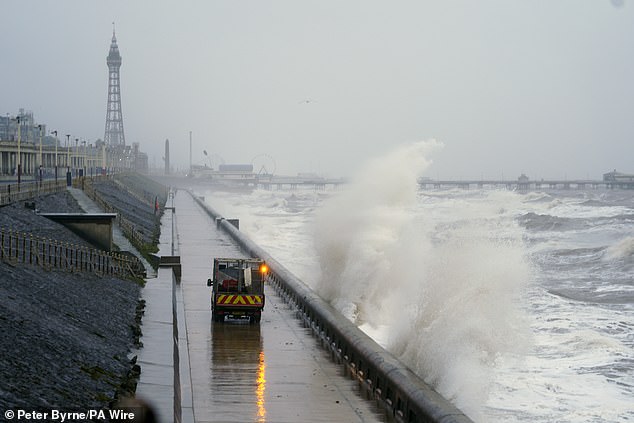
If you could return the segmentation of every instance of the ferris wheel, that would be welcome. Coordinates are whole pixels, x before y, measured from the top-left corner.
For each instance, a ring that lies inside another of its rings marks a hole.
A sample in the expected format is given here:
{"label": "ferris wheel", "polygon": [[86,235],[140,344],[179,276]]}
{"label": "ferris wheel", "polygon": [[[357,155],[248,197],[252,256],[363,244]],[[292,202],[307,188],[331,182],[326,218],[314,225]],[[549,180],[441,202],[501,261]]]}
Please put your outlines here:
{"label": "ferris wheel", "polygon": [[253,172],[261,176],[271,176],[275,174],[276,168],[276,163],[273,157],[267,154],[261,154],[254,157],[251,162],[253,167]]}

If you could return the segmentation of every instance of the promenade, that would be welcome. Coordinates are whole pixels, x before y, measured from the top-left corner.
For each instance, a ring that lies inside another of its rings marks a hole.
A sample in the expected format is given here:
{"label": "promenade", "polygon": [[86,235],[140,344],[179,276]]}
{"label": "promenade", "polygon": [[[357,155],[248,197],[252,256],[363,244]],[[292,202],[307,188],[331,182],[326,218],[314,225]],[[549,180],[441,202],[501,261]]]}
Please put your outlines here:
{"label": "promenade", "polygon": [[[213,257],[244,256],[230,238],[216,228],[214,223],[186,191],[178,191],[174,199],[176,236],[178,240],[176,252],[181,256],[182,272],[180,285],[174,288],[182,292],[186,333],[187,355],[181,355],[180,360],[188,360],[189,375],[181,373],[180,397],[184,410],[183,417],[187,417],[187,406],[189,397],[193,408],[192,418],[197,422],[242,422],[264,421],[287,422],[307,421],[340,422],[366,422],[385,421],[384,417],[372,403],[359,396],[355,381],[341,375],[341,367],[330,361],[325,350],[320,348],[318,342],[294,315],[294,310],[280,298],[272,287],[266,286],[266,305],[260,325],[249,325],[237,320],[215,325],[211,320],[209,289],[206,284]],[[151,381],[144,380],[143,371],[138,394],[150,396]],[[149,280],[146,290],[163,291],[164,296],[172,295],[165,282],[159,282],[164,288],[152,288],[153,280]],[[162,327],[166,334],[169,323],[167,319],[155,319],[155,327]],[[171,221],[164,219],[162,233],[171,232]],[[171,345],[171,338],[161,347],[165,355]],[[139,358],[142,367],[146,359],[143,351]],[[161,254],[169,246],[162,241]],[[164,390],[157,381],[157,391]],[[162,366],[169,373],[169,367]]]}

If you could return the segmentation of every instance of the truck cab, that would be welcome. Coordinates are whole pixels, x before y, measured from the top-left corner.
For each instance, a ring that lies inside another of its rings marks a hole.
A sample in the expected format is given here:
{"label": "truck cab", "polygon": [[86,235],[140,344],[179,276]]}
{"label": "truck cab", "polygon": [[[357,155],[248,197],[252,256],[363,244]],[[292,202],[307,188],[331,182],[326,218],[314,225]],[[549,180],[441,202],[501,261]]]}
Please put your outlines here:
{"label": "truck cab", "polygon": [[214,258],[213,265],[213,278],[208,279],[207,284],[212,288],[211,297],[211,309],[214,322],[222,322],[228,317],[244,319],[248,317],[249,323],[259,323],[261,319],[261,313],[265,305],[264,282],[268,273],[268,268],[263,260],[256,258]]}

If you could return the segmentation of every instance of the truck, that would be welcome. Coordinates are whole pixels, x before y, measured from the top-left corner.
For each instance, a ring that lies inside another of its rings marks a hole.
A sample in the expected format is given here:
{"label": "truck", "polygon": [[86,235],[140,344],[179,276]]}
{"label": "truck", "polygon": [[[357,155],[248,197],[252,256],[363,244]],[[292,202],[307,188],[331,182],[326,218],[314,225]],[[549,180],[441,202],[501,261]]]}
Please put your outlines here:
{"label": "truck", "polygon": [[261,319],[261,314],[265,304],[264,283],[269,270],[264,260],[256,258],[213,258],[213,278],[207,279],[207,285],[212,288],[211,295],[211,307],[213,322],[224,322],[225,317],[248,319],[251,324],[259,323]]}

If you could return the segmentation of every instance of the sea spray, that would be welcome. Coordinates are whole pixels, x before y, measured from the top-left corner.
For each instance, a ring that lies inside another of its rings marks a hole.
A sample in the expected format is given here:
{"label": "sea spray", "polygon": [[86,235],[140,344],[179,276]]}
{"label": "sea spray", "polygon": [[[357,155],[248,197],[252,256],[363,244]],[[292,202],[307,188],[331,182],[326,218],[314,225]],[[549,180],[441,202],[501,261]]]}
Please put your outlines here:
{"label": "sea spray", "polygon": [[[611,422],[634,421],[632,366],[634,346],[632,283],[633,255],[630,246],[634,194],[625,190],[576,190],[526,194],[494,189],[419,190],[414,205],[402,209],[405,220],[387,260],[396,272],[383,279],[381,309],[371,314],[375,327],[366,322],[359,326],[381,344],[395,352],[414,369],[438,386],[444,382],[442,394],[455,400],[476,422]],[[241,228],[313,288],[317,286],[320,272],[313,241],[315,210],[330,197],[340,195],[342,188],[317,192],[301,186],[291,192],[280,190],[257,190],[250,194],[206,193],[209,202],[225,216],[240,218]],[[459,285],[452,285],[442,279],[469,280],[471,274],[489,274],[492,269],[500,269],[499,275],[475,279],[506,281],[492,303],[485,295],[471,294],[472,301]],[[464,304],[486,312],[496,321],[489,331],[502,335],[497,338],[479,336],[477,331],[489,324],[466,307],[455,307]],[[583,225],[543,230],[538,216],[562,218]],[[445,307],[435,314],[422,305],[438,303]],[[494,378],[486,403],[477,403],[487,392],[487,380]],[[530,334],[523,328],[523,309],[529,316]],[[525,216],[532,213],[538,226],[526,225]],[[390,297],[394,290],[388,284],[398,286],[403,295]],[[518,307],[512,298],[521,291],[522,306]],[[596,336],[609,338],[619,343],[597,342]],[[518,330],[499,330],[499,325],[512,326],[513,321]],[[493,340],[483,348],[465,346],[481,344],[486,339]],[[561,269],[562,258],[575,264]],[[556,292],[574,293],[575,301]],[[532,279],[524,291],[521,287],[525,279]],[[589,204],[584,195],[600,201]],[[432,318],[444,312],[448,318]],[[423,364],[436,372],[424,372]],[[478,355],[479,350],[497,352]],[[528,252],[530,263],[522,258]]]}
{"label": "sea spray", "polygon": [[607,260],[626,259],[634,257],[634,236],[629,236],[608,247],[605,256]]}
{"label": "sea spray", "polygon": [[387,156],[369,161],[346,189],[325,203],[316,215],[316,230],[315,243],[322,274],[316,288],[321,296],[335,305],[350,319],[360,325],[367,322],[378,324],[382,322],[376,318],[385,317],[385,313],[379,313],[385,299],[400,283],[393,274],[393,253],[400,250],[398,245],[412,218],[411,207],[415,204],[417,179],[429,164],[428,154],[443,145],[433,140],[411,144],[398,149]]}
{"label": "sea spray", "polygon": [[507,230],[502,237],[500,233],[503,217],[489,220],[477,220],[444,227],[441,234],[435,233],[438,239],[433,248],[421,253],[417,283],[421,285],[417,293],[415,312],[410,318],[401,320],[392,332],[388,348],[442,394],[474,418],[478,416],[487,400],[488,390],[494,378],[497,360],[504,355],[525,352],[531,337],[526,320],[519,304],[521,289],[528,280],[530,269],[524,256],[521,239],[515,239]]}
{"label": "sea spray", "polygon": [[522,288],[530,278],[530,267],[525,258],[521,229],[505,211],[509,201],[518,201],[515,193],[506,193],[467,207],[463,205],[447,211],[445,218],[439,221],[417,208],[417,178],[429,163],[427,156],[442,145],[434,141],[412,143],[368,164],[343,193],[327,201],[317,213],[315,243],[322,274],[316,286],[317,291],[349,318],[373,336],[383,339],[382,343],[443,395],[474,417],[480,415],[493,377],[496,361],[501,354],[522,352],[528,344],[531,334],[518,301]]}

